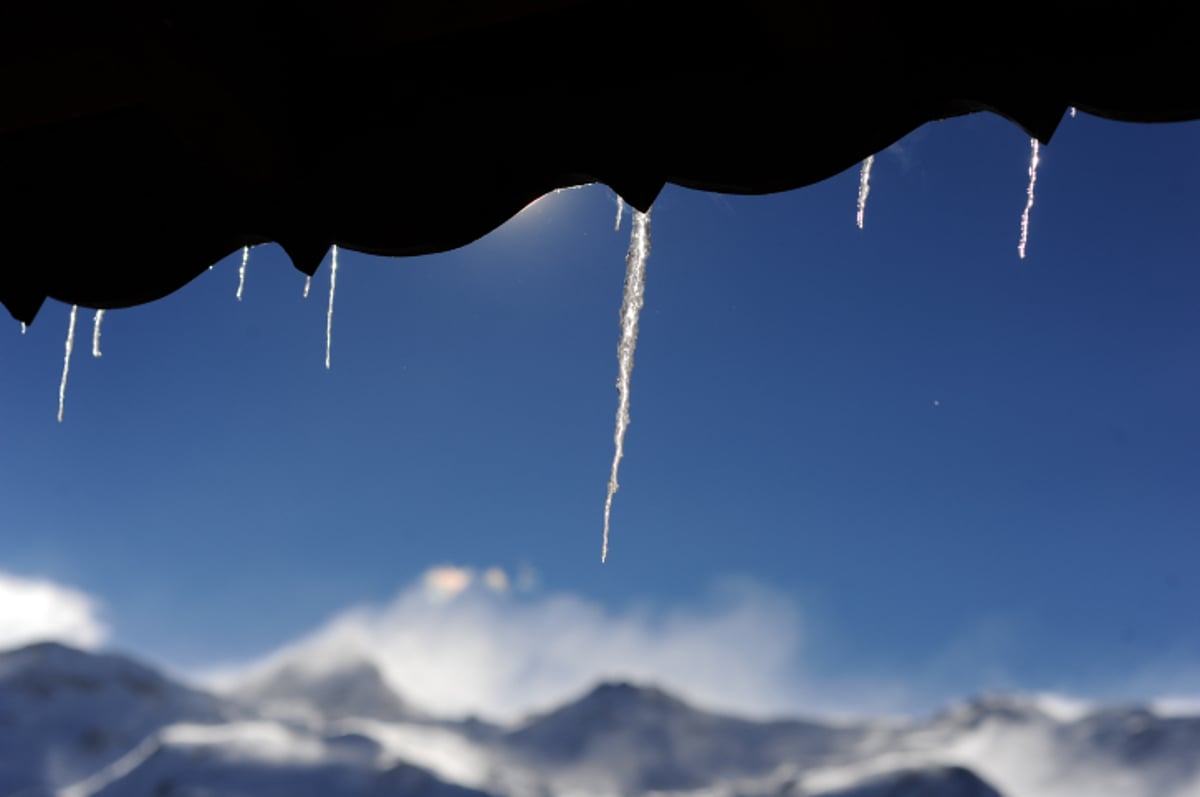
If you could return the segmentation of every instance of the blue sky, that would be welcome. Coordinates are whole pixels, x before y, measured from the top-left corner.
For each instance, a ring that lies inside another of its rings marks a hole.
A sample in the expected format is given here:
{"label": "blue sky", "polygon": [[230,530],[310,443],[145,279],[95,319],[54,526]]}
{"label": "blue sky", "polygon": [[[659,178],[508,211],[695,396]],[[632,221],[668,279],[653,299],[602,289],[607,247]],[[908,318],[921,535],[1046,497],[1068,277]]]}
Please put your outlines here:
{"label": "blue sky", "polygon": [[787,654],[810,681],[921,686],[922,695],[1009,687],[1127,695],[1200,691],[1200,578],[1200,159],[1196,124],[1141,126],[1068,117],[1043,155],[1026,261],[1015,253],[1029,157],[1029,138],[1001,118],[979,115],[925,126],[876,158],[865,231],[854,228],[857,168],[812,187],[769,197],[717,196],[668,187],[654,206],[652,251],[609,563],[599,565],[602,507],[613,443],[617,326],[630,218],[614,233],[614,195],[601,185],[549,196],[471,247],[434,256],[391,261],[342,251],[333,328],[333,369],[323,369],[328,265],[302,300],[303,279],[275,246],[252,251],[242,303],[236,301],[238,253],[164,301],[107,314],[100,360],[90,358],[91,312],[81,309],[63,424],[54,421],[68,307],[49,302],[27,334],[0,335],[0,476],[6,486],[0,572],[72,586],[101,604],[109,643],[187,669],[262,657],[352,606],[384,605],[438,564],[537,571],[538,588],[506,599],[527,606],[565,595],[615,619],[678,611],[722,614],[722,582],[751,583],[794,609],[804,643]]}

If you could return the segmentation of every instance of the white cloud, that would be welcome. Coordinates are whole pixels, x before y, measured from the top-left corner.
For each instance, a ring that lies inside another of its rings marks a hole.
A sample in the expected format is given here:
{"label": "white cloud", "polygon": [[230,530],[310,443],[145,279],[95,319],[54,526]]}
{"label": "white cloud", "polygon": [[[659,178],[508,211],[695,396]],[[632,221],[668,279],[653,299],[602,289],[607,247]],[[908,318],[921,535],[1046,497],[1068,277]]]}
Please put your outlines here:
{"label": "white cloud", "polygon": [[[777,714],[802,708],[796,669],[800,651],[801,619],[792,602],[769,590],[746,582],[728,583],[713,592],[703,608],[665,609],[645,604],[619,613],[582,597],[570,595],[519,595],[508,591],[508,575],[488,569],[480,579],[468,568],[441,566],[428,571],[417,586],[403,591],[386,606],[358,606],[337,616],[313,634],[253,665],[225,670],[209,680],[221,685],[287,661],[322,670],[352,656],[364,656],[377,662],[390,682],[413,703],[438,713],[477,714],[509,721],[579,694],[601,679],[625,679],[657,684],[702,705],[754,714]],[[497,573],[504,575],[503,591]]]}
{"label": "white cloud", "polygon": [[93,648],[104,642],[108,635],[108,628],[100,618],[99,605],[95,599],[83,592],[48,580],[23,577],[0,572],[0,650],[12,648],[35,642],[53,640],[85,648]]}

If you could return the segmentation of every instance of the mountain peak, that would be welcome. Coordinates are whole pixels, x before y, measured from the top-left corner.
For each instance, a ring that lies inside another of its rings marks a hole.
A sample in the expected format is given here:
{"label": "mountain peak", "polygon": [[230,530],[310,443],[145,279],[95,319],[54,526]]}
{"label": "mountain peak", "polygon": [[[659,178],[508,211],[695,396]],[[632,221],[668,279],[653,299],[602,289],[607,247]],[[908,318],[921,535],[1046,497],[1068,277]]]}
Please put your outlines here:
{"label": "mountain peak", "polygon": [[256,706],[270,714],[317,721],[333,721],[351,718],[366,718],[394,722],[422,717],[386,681],[378,666],[367,659],[352,659],[326,666],[318,666],[302,661],[287,662],[249,680],[234,689],[230,695],[240,701]]}

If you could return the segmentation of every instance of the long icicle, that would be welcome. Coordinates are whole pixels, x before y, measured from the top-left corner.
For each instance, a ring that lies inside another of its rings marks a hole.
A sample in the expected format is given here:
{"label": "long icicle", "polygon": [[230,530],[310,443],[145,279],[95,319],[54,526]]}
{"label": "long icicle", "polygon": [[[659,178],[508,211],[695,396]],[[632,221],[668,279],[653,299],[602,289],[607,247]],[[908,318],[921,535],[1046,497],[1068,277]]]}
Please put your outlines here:
{"label": "long icicle", "polygon": [[92,341],[92,356],[97,359],[103,356],[100,348],[101,332],[101,325],[106,311],[103,309],[97,309],[94,317],[94,321]]}
{"label": "long icicle", "polygon": [[78,307],[77,305],[73,305],[70,313],[68,329],[65,345],[65,351],[63,368],[59,391],[59,398],[57,419],[60,424],[63,419],[66,389],[68,378],[70,361],[73,350]]}
{"label": "long icicle", "polygon": [[874,155],[869,155],[862,163],[860,174],[860,180],[857,201],[857,208],[856,221],[857,227],[861,230],[864,226],[866,204],[870,191],[870,178],[874,160]]}
{"label": "long icicle", "polygon": [[621,335],[618,347],[619,370],[617,384],[619,399],[614,437],[615,448],[604,511],[604,525],[601,562],[606,562],[609,544],[610,521],[613,498],[619,488],[618,477],[619,464],[624,455],[624,438],[630,422],[630,385],[638,331],[639,315],[644,303],[645,277],[646,262],[650,252],[650,212],[635,211],[633,215],[631,239],[626,258],[626,273],[621,311]]}
{"label": "long icicle", "polygon": [[614,226],[614,231],[619,231],[622,222],[624,210],[624,199],[619,195],[617,195],[617,209],[616,218]]}
{"label": "long icicle", "polygon": [[1032,138],[1030,163],[1028,171],[1029,179],[1027,190],[1027,199],[1021,219],[1021,228],[1018,249],[1019,258],[1023,260],[1026,256],[1030,215],[1034,202],[1034,194],[1037,177],[1037,172],[1040,158],[1039,154],[1040,146],[1037,138]]}
{"label": "long icicle", "polygon": [[326,341],[325,364],[326,369],[329,369],[331,364],[331,342],[332,326],[336,281],[336,276],[338,264],[338,247],[333,245],[331,251],[331,263],[329,297],[327,316]]}
{"label": "long icicle", "polygon": [[311,285],[312,278],[311,275],[306,277],[303,293],[303,298],[307,299],[309,296]]}
{"label": "long icicle", "polygon": [[243,296],[246,272],[250,248],[249,246],[243,246],[242,258],[239,270],[239,279],[236,294],[237,301],[241,301]]}

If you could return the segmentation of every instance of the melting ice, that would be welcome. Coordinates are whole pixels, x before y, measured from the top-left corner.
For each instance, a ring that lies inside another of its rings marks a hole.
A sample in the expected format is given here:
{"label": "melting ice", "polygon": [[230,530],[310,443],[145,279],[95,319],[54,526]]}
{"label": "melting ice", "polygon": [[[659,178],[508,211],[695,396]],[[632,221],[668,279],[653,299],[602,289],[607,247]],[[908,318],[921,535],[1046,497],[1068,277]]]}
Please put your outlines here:
{"label": "melting ice", "polygon": [[614,437],[615,448],[604,511],[604,525],[601,562],[607,561],[611,510],[614,495],[619,488],[618,479],[619,464],[624,454],[624,438],[630,421],[629,406],[630,384],[637,340],[639,316],[644,303],[645,268],[650,249],[650,214],[634,211],[631,238],[626,258],[626,272],[623,301],[620,313],[621,335],[618,347],[619,370],[617,384],[619,399]]}
{"label": "melting ice", "polygon": [[104,309],[97,309],[94,316],[94,322],[92,340],[92,357],[99,358],[103,355],[100,348],[101,332],[101,326],[105,311]]}
{"label": "melting ice", "polygon": [[68,329],[65,345],[65,355],[59,391],[59,396],[57,420],[61,423],[63,418],[65,394],[68,378],[70,361],[73,350],[78,307],[77,305],[73,305],[70,313]]}
{"label": "melting ice", "polygon": [[1028,171],[1029,179],[1027,190],[1027,199],[1021,219],[1021,228],[1018,249],[1018,255],[1023,260],[1026,256],[1030,213],[1034,203],[1034,194],[1037,177],[1037,171],[1039,163],[1039,141],[1035,138],[1031,138],[1031,157]]}
{"label": "melting ice", "polygon": [[243,295],[246,271],[250,248],[249,246],[243,246],[242,258],[239,270],[239,279],[236,294],[236,299],[241,302]]}
{"label": "melting ice", "polygon": [[326,340],[325,367],[329,370],[331,363],[331,339],[336,281],[336,276],[338,264],[338,247],[334,244],[331,249],[331,262],[329,296],[327,315]]}
{"label": "melting ice", "polygon": [[864,225],[865,209],[870,190],[870,177],[875,155],[870,155],[862,163],[860,174],[860,180],[857,201],[857,210],[856,221],[858,229],[863,229]]}

